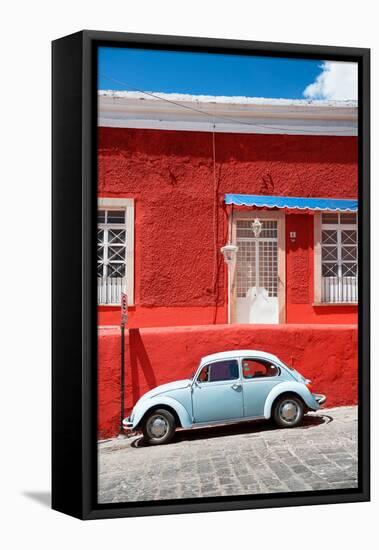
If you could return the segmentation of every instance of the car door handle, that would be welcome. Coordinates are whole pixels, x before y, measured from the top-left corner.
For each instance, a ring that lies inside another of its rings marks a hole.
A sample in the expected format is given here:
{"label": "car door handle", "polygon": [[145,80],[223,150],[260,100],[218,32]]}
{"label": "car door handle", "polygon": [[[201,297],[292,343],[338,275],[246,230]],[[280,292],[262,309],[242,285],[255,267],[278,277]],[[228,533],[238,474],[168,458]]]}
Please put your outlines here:
{"label": "car door handle", "polygon": [[231,387],[232,389],[237,391],[238,390],[241,388],[241,384],[233,384]]}

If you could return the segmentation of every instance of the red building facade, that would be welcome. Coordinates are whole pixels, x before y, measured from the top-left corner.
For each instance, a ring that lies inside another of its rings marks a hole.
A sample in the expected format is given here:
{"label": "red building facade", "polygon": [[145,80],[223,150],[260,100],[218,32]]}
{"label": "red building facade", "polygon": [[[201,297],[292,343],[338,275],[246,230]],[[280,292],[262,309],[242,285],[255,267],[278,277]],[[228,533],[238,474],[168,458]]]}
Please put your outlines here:
{"label": "red building facade", "polygon": [[[216,104],[215,109],[233,118],[233,122],[216,125],[190,113],[162,113],[161,102],[147,101],[125,94],[119,98],[100,95],[100,116],[98,132],[98,184],[99,204],[98,323],[100,327],[100,402],[103,410],[99,436],[110,435],[116,418],[117,384],[108,377],[118,359],[113,347],[115,335],[110,326],[120,324],[119,294],[122,283],[127,289],[130,304],[128,349],[136,348],[136,356],[129,359],[132,370],[126,376],[129,386],[126,405],[130,407],[140,394],[156,384],[188,375],[201,354],[239,347],[254,348],[257,329],[266,351],[274,351],[270,341],[282,342],[274,353],[289,361],[300,361],[299,370],[307,372],[301,349],[313,341],[316,350],[321,340],[339,365],[345,360],[349,380],[353,380],[356,370],[356,352],[352,346],[356,336],[357,312],[357,214],[352,211],[226,205],[226,195],[343,199],[357,200],[357,159],[356,108],[351,105],[247,105]],[[339,371],[334,367],[329,379],[327,369],[321,377],[325,392],[331,394],[331,404],[356,403],[356,386],[341,384]],[[163,326],[167,342],[188,359],[178,362],[171,356],[172,369],[151,350],[155,327],[158,346],[165,346],[160,332]],[[228,242],[238,247],[230,267],[226,266],[221,250]],[[340,348],[347,347],[350,351],[349,359],[332,351],[337,332]],[[287,332],[293,340],[294,329],[297,336],[296,351],[286,349]],[[214,335],[214,324],[226,329],[219,343]],[[258,223],[260,234],[254,234],[253,222]],[[106,351],[107,341],[113,350],[113,356]],[[317,371],[316,364],[311,361],[312,375]],[[198,338],[205,339],[204,345],[198,345]],[[191,347],[199,352],[191,355]]]}

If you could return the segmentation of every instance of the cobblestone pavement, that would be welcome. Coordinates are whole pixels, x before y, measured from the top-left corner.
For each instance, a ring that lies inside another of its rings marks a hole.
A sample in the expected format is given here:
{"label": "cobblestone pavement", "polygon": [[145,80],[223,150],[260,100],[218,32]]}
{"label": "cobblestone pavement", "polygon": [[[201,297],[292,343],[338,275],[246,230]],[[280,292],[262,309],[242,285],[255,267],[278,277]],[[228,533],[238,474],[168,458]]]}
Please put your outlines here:
{"label": "cobblestone pavement", "polygon": [[159,446],[147,446],[139,436],[126,439],[114,439],[99,443],[99,502],[103,503],[218,496],[269,493],[357,487],[357,407],[340,407],[309,414],[305,417],[303,425],[294,429],[279,429],[266,422],[253,422],[178,432],[170,444]]}

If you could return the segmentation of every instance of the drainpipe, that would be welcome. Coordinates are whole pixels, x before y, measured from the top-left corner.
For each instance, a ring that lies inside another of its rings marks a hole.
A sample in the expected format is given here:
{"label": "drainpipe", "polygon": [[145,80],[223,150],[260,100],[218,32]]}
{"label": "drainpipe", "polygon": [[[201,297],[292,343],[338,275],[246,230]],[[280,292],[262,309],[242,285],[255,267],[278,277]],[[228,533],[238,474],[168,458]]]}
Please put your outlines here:
{"label": "drainpipe", "polygon": [[224,256],[224,260],[228,267],[228,324],[232,323],[231,322],[231,287],[232,269],[238,249],[237,245],[228,244],[221,248],[221,252]]}
{"label": "drainpipe", "polygon": [[231,285],[232,269],[232,265],[230,264],[228,264],[228,324],[231,324]]}

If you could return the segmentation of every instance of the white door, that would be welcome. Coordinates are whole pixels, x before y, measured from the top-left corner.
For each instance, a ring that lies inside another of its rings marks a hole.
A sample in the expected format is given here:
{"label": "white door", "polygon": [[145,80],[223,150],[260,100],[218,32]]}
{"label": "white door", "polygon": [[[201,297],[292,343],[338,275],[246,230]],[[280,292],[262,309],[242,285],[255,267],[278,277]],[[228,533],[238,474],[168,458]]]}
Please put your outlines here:
{"label": "white door", "polygon": [[236,243],[238,247],[236,269],[236,323],[279,324],[278,272],[278,221],[265,219],[261,220],[262,225],[260,235],[255,237],[252,225],[254,218],[250,219],[236,219]]}

